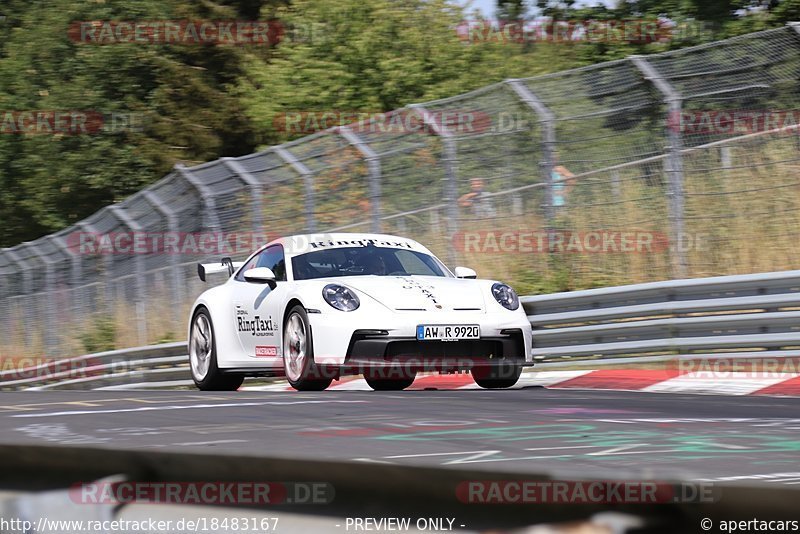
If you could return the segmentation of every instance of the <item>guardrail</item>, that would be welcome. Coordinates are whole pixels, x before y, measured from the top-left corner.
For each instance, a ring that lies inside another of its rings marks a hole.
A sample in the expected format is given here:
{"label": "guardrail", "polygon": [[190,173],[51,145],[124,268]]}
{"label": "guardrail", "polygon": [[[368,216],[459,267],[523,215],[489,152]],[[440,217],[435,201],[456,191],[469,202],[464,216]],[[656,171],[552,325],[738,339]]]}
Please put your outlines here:
{"label": "guardrail", "polygon": [[[761,357],[784,357],[800,355],[800,270],[757,274],[668,281],[526,297],[520,298],[533,328],[533,355],[541,367],[557,367],[591,360],[594,364],[642,363],[694,358],[712,353],[718,357],[746,358]],[[122,389],[147,384],[155,387],[191,385],[186,342],[165,344],[112,351],[56,361],[16,371],[0,371],[0,389]]]}
{"label": "guardrail", "polygon": [[187,342],[174,342],[163,344],[102,352],[69,359],[54,360],[34,366],[0,372],[0,389],[97,389],[105,387],[123,387],[128,384],[132,384],[168,381],[183,381],[188,385],[192,383],[188,367]]}
{"label": "guardrail", "polygon": [[698,358],[698,352],[730,356],[786,356],[788,350],[800,347],[800,270],[757,274],[668,281],[527,297],[521,299],[533,327],[534,359],[551,361],[588,357],[603,358],[644,357],[651,361],[669,358]]}

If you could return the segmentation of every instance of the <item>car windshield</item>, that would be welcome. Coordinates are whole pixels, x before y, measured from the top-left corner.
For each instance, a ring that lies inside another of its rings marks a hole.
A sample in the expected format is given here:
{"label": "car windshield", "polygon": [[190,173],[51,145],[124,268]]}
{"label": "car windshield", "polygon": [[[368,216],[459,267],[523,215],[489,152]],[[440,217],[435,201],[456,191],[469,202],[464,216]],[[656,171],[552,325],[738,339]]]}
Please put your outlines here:
{"label": "car windshield", "polygon": [[332,277],[366,275],[392,276],[416,275],[446,277],[452,276],[446,268],[433,256],[412,250],[369,246],[365,247],[347,247],[315,251],[293,257],[292,264],[294,280],[302,280]]}

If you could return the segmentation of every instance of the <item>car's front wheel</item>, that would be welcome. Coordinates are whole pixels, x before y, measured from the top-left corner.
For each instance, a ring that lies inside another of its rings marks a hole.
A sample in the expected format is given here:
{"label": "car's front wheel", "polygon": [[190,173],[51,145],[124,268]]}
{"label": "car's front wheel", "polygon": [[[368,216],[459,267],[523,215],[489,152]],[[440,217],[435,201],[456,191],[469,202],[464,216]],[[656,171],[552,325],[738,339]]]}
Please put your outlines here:
{"label": "car's front wheel", "polygon": [[513,387],[518,381],[522,371],[522,366],[517,363],[511,362],[503,362],[488,366],[482,366],[474,367],[471,371],[472,377],[479,386],[486,389],[499,389]]}
{"label": "car's front wheel", "polygon": [[190,368],[192,377],[195,384],[200,390],[209,391],[234,391],[240,387],[244,379],[243,375],[235,374],[223,374],[218,367],[213,324],[209,312],[204,308],[199,308],[193,317],[189,345]]}
{"label": "car's front wheel", "polygon": [[326,377],[323,369],[315,364],[314,360],[313,345],[307,313],[302,306],[296,305],[287,314],[284,325],[283,352],[284,369],[287,380],[294,389],[301,391],[318,391],[326,389],[332,381],[332,377]]}

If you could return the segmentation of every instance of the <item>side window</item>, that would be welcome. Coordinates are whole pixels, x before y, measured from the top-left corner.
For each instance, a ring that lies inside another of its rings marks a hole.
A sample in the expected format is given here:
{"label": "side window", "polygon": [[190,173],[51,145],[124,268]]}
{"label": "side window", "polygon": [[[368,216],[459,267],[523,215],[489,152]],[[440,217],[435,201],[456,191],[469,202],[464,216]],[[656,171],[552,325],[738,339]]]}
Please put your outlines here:
{"label": "side window", "polygon": [[286,281],[286,273],[283,247],[280,245],[275,245],[263,251],[252,259],[244,266],[236,277],[237,281],[244,281],[243,275],[245,271],[257,267],[266,267],[272,270],[276,277],[276,281]]}
{"label": "side window", "polygon": [[267,249],[260,254],[259,255],[256,267],[266,267],[271,269],[275,275],[277,281],[286,281],[286,271],[283,247],[280,245],[275,245]]}

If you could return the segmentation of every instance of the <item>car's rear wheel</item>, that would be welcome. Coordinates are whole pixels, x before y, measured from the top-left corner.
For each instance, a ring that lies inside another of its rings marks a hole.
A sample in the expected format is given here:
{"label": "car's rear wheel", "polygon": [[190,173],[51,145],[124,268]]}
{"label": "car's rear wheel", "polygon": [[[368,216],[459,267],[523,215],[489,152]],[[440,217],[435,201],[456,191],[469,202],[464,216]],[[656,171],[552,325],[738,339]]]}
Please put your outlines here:
{"label": "car's rear wheel", "polygon": [[237,374],[225,374],[220,371],[217,361],[216,348],[213,324],[209,312],[204,308],[200,308],[193,317],[189,345],[190,368],[192,377],[195,384],[200,390],[209,391],[230,391],[237,390],[241,385],[244,379],[243,375]]}
{"label": "car's rear wheel", "polygon": [[364,373],[365,382],[375,391],[397,391],[402,390],[412,385],[416,377],[416,372],[392,369],[386,370],[381,369],[371,370]]}
{"label": "car's rear wheel", "polygon": [[493,365],[474,367],[471,371],[472,377],[479,386],[486,389],[499,389],[513,387],[518,381],[522,371],[522,367],[519,363],[513,362],[501,362]]}
{"label": "car's rear wheel", "polygon": [[326,377],[323,369],[315,364],[314,360],[313,345],[308,317],[304,308],[296,304],[285,317],[283,343],[283,357],[285,374],[288,381],[293,388],[300,391],[318,391],[326,389],[332,381],[332,377]]}

